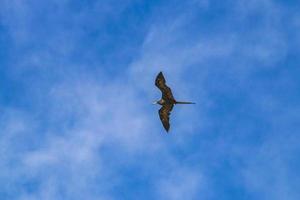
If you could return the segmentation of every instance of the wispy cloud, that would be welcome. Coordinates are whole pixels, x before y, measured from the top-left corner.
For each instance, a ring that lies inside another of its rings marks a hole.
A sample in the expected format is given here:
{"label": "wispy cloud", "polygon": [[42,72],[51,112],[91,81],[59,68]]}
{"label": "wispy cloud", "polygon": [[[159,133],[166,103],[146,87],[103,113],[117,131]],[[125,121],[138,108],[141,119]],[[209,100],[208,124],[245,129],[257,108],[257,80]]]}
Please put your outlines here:
{"label": "wispy cloud", "polygon": [[[299,182],[295,177],[299,160],[294,156],[300,151],[297,147],[297,116],[298,104],[289,101],[296,93],[295,79],[288,70],[281,69],[294,46],[283,25],[287,19],[285,8],[272,0],[242,2],[228,1],[218,4],[213,1],[198,1],[174,4],[170,2],[160,3],[160,7],[128,1],[118,7],[107,1],[94,3],[84,2],[77,4],[68,1],[42,2],[4,1],[1,10],[1,21],[11,38],[11,51],[9,60],[8,77],[25,86],[24,96],[16,92],[15,97],[21,100],[16,106],[3,104],[0,126],[0,150],[1,166],[0,196],[9,199],[210,199],[298,199],[300,194],[296,189]],[[153,84],[153,80],[158,71],[164,71],[176,97],[181,100],[192,100],[198,103],[192,107],[176,107],[171,115],[172,134],[164,134],[157,115],[157,107],[151,106],[153,100],[161,96]],[[132,36],[132,43],[119,37],[128,38],[132,33],[121,23],[144,28]],[[144,11],[141,17],[149,27],[140,26],[138,22],[140,9]],[[135,56],[128,55],[122,49],[131,49]],[[123,73],[113,73],[113,65]],[[130,14],[127,9],[135,13]],[[111,64],[107,65],[107,58]]]}

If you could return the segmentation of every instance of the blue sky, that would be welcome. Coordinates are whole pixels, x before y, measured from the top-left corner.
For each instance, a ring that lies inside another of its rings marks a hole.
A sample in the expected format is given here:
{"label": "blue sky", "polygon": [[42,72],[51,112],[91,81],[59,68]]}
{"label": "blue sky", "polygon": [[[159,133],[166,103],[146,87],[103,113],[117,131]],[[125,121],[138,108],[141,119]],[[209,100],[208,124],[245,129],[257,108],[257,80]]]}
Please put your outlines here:
{"label": "blue sky", "polygon": [[[300,200],[300,158],[300,127],[299,123],[300,103],[300,54],[300,5],[298,1],[266,0],[217,1],[209,0],[175,1],[105,0],[100,1],[84,0],[62,0],[44,1],[0,0],[0,199],[40,200],[81,199],[114,200],[118,199],[211,200],[251,200]],[[158,118],[158,107],[150,104],[162,95],[154,85],[154,79],[159,71],[163,71],[176,99],[195,101],[197,105],[187,106],[176,106],[171,115],[171,134],[166,134]]]}

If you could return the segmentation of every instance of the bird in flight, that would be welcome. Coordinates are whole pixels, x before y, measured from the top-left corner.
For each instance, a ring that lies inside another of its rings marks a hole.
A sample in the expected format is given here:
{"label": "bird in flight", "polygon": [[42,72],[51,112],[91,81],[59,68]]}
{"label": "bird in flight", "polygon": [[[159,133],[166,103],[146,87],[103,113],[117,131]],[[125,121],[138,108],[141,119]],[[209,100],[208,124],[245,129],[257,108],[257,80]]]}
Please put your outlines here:
{"label": "bird in flight", "polygon": [[171,89],[166,85],[166,81],[162,72],[160,72],[157,76],[155,81],[155,85],[161,90],[162,94],[162,96],[160,100],[154,102],[154,104],[158,104],[162,106],[159,110],[159,116],[162,123],[166,131],[168,132],[170,127],[169,118],[170,113],[172,110],[174,105],[177,104],[196,104],[192,102],[188,102],[176,101],[173,96]]}

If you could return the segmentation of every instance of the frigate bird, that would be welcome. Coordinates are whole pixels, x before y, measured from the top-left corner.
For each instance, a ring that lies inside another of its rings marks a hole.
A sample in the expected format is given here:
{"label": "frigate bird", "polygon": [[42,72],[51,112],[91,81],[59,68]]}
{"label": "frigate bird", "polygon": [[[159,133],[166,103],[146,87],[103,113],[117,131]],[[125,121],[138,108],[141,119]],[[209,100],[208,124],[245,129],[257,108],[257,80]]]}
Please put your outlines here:
{"label": "frigate bird", "polygon": [[166,131],[168,132],[170,127],[169,118],[170,113],[172,110],[174,105],[177,104],[196,104],[192,102],[190,102],[176,101],[174,97],[173,96],[171,89],[166,85],[166,81],[162,72],[159,72],[159,73],[156,78],[155,83],[155,84],[161,91],[162,92],[162,96],[160,100],[154,102],[154,104],[158,104],[162,106],[159,110],[159,116],[162,123]]}

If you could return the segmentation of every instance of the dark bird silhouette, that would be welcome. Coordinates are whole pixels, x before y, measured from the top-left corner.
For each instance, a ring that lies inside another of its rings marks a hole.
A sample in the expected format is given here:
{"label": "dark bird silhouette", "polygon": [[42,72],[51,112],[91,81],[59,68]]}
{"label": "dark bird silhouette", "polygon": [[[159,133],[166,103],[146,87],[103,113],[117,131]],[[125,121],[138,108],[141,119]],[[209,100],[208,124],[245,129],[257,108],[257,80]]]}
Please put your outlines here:
{"label": "dark bird silhouette", "polygon": [[161,99],[155,102],[154,103],[154,104],[158,104],[162,106],[159,111],[159,116],[162,123],[166,131],[168,132],[170,127],[169,118],[170,113],[172,110],[175,104],[196,104],[192,102],[188,102],[176,101],[174,97],[173,96],[171,89],[166,85],[166,81],[162,72],[160,72],[157,76],[155,81],[155,85],[161,90],[162,94],[162,95]]}

